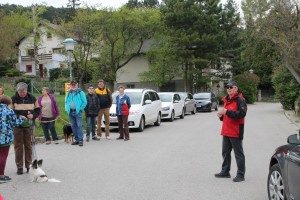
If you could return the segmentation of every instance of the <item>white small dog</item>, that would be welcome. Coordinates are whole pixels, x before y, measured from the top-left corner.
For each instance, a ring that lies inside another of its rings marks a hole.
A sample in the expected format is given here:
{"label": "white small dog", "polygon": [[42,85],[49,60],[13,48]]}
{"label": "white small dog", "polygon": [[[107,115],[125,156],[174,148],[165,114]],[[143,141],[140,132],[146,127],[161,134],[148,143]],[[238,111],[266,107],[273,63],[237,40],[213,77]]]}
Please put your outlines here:
{"label": "white small dog", "polygon": [[61,182],[61,181],[54,179],[48,179],[47,175],[45,173],[41,168],[43,160],[42,159],[38,161],[36,160],[34,160],[30,168],[29,173],[31,178],[31,182],[43,183],[44,182]]}

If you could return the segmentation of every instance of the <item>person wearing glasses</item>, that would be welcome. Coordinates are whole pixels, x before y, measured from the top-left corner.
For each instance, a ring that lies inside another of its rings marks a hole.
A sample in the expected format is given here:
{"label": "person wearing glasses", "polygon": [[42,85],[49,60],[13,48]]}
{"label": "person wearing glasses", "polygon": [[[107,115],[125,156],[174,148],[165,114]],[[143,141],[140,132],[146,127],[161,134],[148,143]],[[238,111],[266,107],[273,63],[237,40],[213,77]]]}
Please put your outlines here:
{"label": "person wearing glasses", "polygon": [[245,118],[247,110],[247,105],[243,96],[238,90],[238,86],[235,81],[231,81],[226,85],[227,91],[227,95],[222,99],[224,102],[224,108],[217,113],[217,115],[222,122],[221,136],[223,136],[222,151],[223,160],[221,173],[214,174],[216,178],[230,178],[231,158],[231,152],[233,148],[237,165],[237,174],[233,181],[236,182],[240,182],[245,180],[245,157],[243,149],[243,144],[244,126]]}
{"label": "person wearing glasses", "polygon": [[86,121],[86,142],[89,142],[90,140],[90,132],[92,132],[92,140],[98,141],[100,140],[96,135],[96,118],[100,109],[100,102],[98,97],[95,93],[95,91],[93,85],[89,85],[88,92],[86,96],[87,102],[87,106],[85,107]]}

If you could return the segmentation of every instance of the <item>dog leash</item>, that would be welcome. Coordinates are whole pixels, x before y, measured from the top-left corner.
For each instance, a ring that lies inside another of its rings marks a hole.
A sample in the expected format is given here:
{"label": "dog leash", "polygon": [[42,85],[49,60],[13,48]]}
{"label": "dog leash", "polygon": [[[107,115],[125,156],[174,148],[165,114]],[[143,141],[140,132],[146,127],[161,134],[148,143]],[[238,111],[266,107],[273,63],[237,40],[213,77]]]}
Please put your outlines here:
{"label": "dog leash", "polygon": [[40,120],[41,123],[48,123],[56,121],[59,119],[65,123],[69,124],[71,123],[67,121],[60,117],[58,118],[57,118],[53,120],[46,121],[44,120]]}
{"label": "dog leash", "polygon": [[37,160],[36,144],[36,142],[34,134],[34,128],[35,124],[33,120],[32,123],[30,127],[31,131],[32,139],[32,160],[36,160],[35,159]]}

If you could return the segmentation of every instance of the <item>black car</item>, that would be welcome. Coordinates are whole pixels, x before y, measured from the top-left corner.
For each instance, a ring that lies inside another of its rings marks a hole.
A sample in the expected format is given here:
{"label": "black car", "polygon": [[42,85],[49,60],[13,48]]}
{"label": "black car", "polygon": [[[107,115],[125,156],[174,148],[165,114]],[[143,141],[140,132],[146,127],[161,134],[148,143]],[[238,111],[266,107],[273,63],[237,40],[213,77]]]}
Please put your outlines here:
{"label": "black car", "polygon": [[295,134],[288,137],[287,143],[289,144],[278,147],[275,152],[271,158],[269,167],[268,184],[268,194],[269,200],[300,200],[300,142],[299,138],[300,136],[300,132],[299,135]]}
{"label": "black car", "polygon": [[196,102],[196,107],[197,111],[207,111],[211,112],[212,109],[216,110],[217,112],[218,108],[218,102],[216,97],[214,93],[212,92],[201,92],[203,93],[198,93],[194,94],[194,98]]}

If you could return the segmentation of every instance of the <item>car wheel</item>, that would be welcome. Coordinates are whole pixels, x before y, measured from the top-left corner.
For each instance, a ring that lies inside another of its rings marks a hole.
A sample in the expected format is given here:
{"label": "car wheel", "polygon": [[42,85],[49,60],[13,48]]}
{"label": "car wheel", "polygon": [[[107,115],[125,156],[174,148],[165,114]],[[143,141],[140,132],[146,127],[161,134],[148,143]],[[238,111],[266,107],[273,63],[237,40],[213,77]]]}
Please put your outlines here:
{"label": "car wheel", "polygon": [[158,113],[157,119],[155,123],[153,124],[156,126],[160,126],[161,122],[161,113]]}
{"label": "car wheel", "polygon": [[173,122],[175,117],[175,114],[173,109],[171,115],[171,116],[169,120],[171,122]]}
{"label": "car wheel", "polygon": [[211,104],[208,111],[211,112],[212,112],[212,107]]}
{"label": "car wheel", "polygon": [[185,111],[183,107],[182,114],[180,115],[180,119],[184,119],[185,113]]}
{"label": "car wheel", "polygon": [[195,105],[191,113],[194,114],[197,112]]}
{"label": "car wheel", "polygon": [[145,120],[143,115],[140,120],[140,122],[138,130],[139,132],[143,132],[143,131],[145,127]]}
{"label": "car wheel", "polygon": [[276,164],[272,166],[269,172],[268,179],[268,194],[269,200],[286,200],[285,193],[285,188],[282,175],[281,170],[278,164]]}

